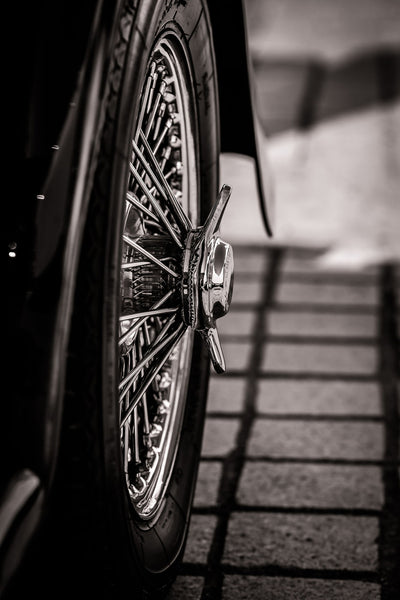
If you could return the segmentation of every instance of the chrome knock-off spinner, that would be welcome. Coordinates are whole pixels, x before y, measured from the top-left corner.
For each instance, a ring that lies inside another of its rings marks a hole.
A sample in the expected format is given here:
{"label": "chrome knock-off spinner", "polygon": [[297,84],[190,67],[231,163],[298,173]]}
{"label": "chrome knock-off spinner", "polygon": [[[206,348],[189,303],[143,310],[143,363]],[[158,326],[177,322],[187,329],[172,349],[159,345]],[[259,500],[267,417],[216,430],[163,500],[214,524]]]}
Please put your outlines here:
{"label": "chrome knock-off spinner", "polygon": [[220,374],[226,370],[225,361],[216,327],[216,320],[228,313],[231,301],[233,286],[233,254],[231,245],[222,240],[219,234],[220,223],[231,194],[231,187],[224,185],[219,194],[216,202],[203,226],[190,232],[188,236],[184,256],[182,287],[183,319],[186,324],[200,333],[207,344],[215,371]]}

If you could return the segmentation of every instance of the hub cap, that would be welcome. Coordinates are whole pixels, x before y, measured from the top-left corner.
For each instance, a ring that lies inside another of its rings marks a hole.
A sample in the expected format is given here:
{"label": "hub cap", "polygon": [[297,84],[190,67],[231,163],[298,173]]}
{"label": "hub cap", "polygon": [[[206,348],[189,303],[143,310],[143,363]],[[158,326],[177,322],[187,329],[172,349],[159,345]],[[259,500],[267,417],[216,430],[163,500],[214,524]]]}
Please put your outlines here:
{"label": "hub cap", "polygon": [[189,327],[199,331],[207,344],[213,365],[217,373],[221,373],[226,370],[224,358],[216,329],[216,320],[228,313],[231,301],[233,286],[233,254],[231,246],[220,238],[219,233],[220,223],[231,193],[231,187],[224,185],[214,206],[204,226],[189,233],[186,245],[183,268],[182,297],[184,320]]}

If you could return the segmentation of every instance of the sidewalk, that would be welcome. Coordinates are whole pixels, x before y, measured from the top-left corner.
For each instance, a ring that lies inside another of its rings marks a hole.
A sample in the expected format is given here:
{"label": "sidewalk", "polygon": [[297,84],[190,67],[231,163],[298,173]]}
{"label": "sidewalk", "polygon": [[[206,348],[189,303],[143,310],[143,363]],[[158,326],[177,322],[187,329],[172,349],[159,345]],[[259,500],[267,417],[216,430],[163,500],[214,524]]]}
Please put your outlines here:
{"label": "sidewalk", "polygon": [[395,298],[399,290],[400,268],[388,266],[356,272],[316,270],[316,250],[248,247],[236,252],[236,288],[231,312],[219,324],[229,370],[225,376],[212,376],[201,464],[189,537],[182,570],[168,600],[296,600],[302,598],[309,600],[395,600],[399,592],[398,563],[399,522],[398,429],[398,375]]}

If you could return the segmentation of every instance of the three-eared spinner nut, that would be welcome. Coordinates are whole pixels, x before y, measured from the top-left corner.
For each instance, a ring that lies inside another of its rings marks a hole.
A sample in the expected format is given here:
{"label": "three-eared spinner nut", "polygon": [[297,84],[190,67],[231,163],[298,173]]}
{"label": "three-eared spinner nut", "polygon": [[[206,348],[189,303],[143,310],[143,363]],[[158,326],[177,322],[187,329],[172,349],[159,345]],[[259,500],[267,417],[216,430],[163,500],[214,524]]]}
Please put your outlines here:
{"label": "three-eared spinner nut", "polygon": [[187,325],[200,332],[207,345],[214,368],[217,373],[223,373],[226,369],[225,361],[216,326],[216,320],[226,315],[229,310],[233,291],[233,276],[234,264],[232,247],[220,237],[219,229],[222,217],[231,194],[231,187],[224,185],[203,227],[189,232],[184,256],[182,298],[184,319]]}

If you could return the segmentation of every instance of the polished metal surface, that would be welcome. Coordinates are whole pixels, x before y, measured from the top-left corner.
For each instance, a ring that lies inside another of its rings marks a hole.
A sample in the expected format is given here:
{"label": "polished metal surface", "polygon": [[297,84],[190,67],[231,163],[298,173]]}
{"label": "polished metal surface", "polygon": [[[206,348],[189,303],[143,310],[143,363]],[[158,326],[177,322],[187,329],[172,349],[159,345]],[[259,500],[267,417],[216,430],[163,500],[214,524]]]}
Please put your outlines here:
{"label": "polished metal surface", "polygon": [[187,325],[200,332],[208,347],[213,366],[217,373],[223,373],[226,369],[225,360],[223,354],[216,327],[216,320],[228,313],[232,296],[234,263],[232,247],[220,238],[219,231],[220,223],[231,194],[231,189],[228,185],[224,185],[203,227],[193,230],[188,237],[184,257],[182,288],[182,301],[185,321]]}
{"label": "polished metal surface", "polygon": [[118,388],[120,409],[121,445],[127,489],[133,507],[140,518],[146,520],[152,519],[162,505],[177,450],[191,367],[193,336],[197,330],[206,342],[214,368],[219,373],[225,371],[225,362],[216,327],[216,320],[228,312],[232,294],[233,276],[233,249],[219,236],[219,225],[231,193],[230,186],[223,186],[204,226],[199,225],[199,187],[193,99],[194,93],[184,50],[176,37],[164,35],[157,43],[150,60],[142,96],[138,122],[132,137],[132,153],[129,163],[130,178],[126,197],[120,284],[121,294],[121,310],[119,320],[120,379]]}

